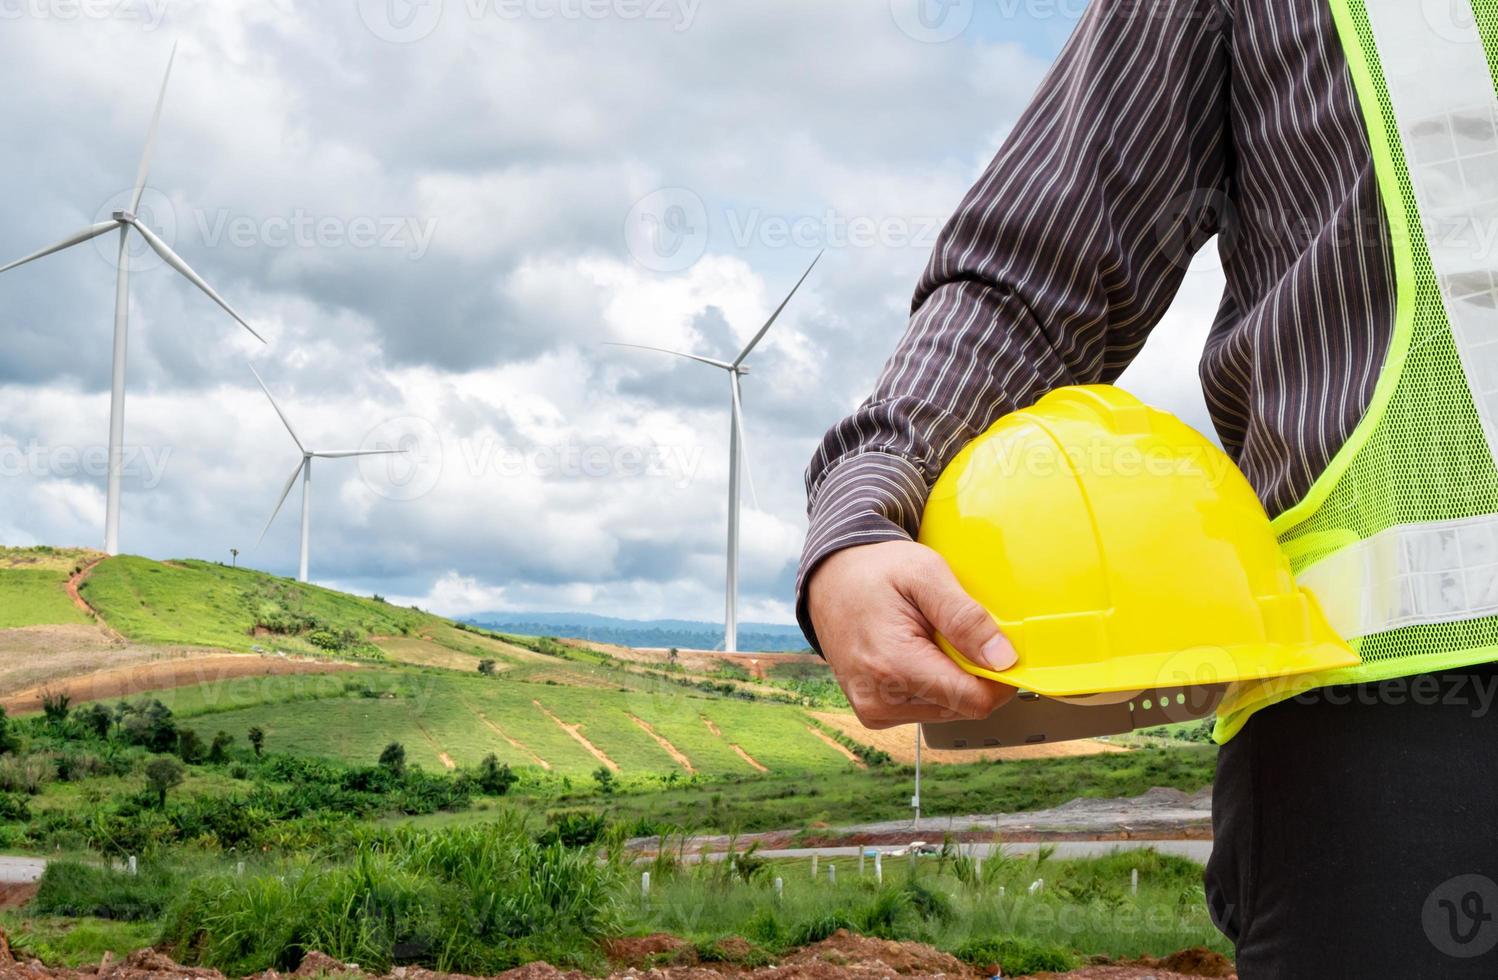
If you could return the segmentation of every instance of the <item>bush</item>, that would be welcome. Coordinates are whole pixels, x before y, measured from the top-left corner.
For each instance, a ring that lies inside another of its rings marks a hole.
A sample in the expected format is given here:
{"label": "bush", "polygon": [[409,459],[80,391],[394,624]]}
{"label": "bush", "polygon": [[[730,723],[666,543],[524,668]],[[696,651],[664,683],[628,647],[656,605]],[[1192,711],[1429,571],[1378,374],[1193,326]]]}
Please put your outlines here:
{"label": "bush", "polygon": [[98,739],[102,739],[107,737],[115,721],[112,712],[101,703],[93,702],[73,712],[73,718],[84,732]]}
{"label": "bush", "polygon": [[480,790],[487,795],[496,796],[505,796],[510,789],[519,779],[507,764],[499,763],[497,756],[491,753],[481,761],[475,779]]}
{"label": "bush", "polygon": [[187,764],[198,764],[204,761],[207,756],[207,749],[204,745],[202,740],[195,730],[183,728],[178,733],[177,755]]}
{"label": "bush", "polygon": [[1015,937],[984,937],[970,939],[953,951],[956,957],[980,969],[1000,966],[1005,976],[1017,976],[1043,972],[1065,973],[1077,969],[1080,964],[1079,958],[1068,950],[1058,947],[1046,946],[1031,940]]}
{"label": "bush", "polygon": [[607,826],[607,819],[603,814],[590,811],[565,811],[548,816],[551,826],[536,838],[543,845],[559,844],[571,848],[588,847],[602,838]]}
{"label": "bush", "polygon": [[55,727],[61,727],[68,719],[71,702],[71,696],[64,692],[44,691],[42,693],[42,704],[44,717],[49,724]]}
{"label": "bush", "polygon": [[621,866],[600,860],[597,852],[542,845],[526,837],[522,820],[508,816],[493,824],[438,832],[365,830],[348,863],[331,868],[308,864],[276,876],[211,875],[194,878],[165,916],[162,937],[184,956],[233,976],[273,969],[294,971],[306,950],[319,949],[338,960],[357,961],[368,973],[385,972],[399,961],[475,975],[491,975],[537,959],[574,967],[595,948],[596,936],[617,930],[620,910],[612,896],[622,879]]}
{"label": "bush", "polygon": [[0,792],[37,795],[56,773],[56,764],[50,757],[37,755],[17,756],[12,754],[0,758]]}
{"label": "bush", "polygon": [[164,809],[168,791],[182,783],[185,777],[184,767],[177,759],[169,756],[160,756],[151,760],[145,767],[145,773],[148,791],[154,795],[159,809]]}
{"label": "bush", "polygon": [[32,819],[27,798],[23,795],[11,793],[0,794],[0,822],[28,822]]}
{"label": "bush", "polygon": [[148,863],[135,875],[72,861],[49,861],[39,884],[39,890],[29,910],[37,914],[139,921],[159,918],[180,886],[174,875]]}
{"label": "bush", "polygon": [[234,741],[233,736],[221,730],[215,734],[210,746],[206,760],[211,763],[222,763],[228,760],[228,752]]}
{"label": "bush", "polygon": [[492,659],[483,659],[478,662],[477,669],[481,675],[492,676],[496,670],[496,661]]}
{"label": "bush", "polygon": [[152,699],[132,705],[121,701],[116,711],[123,740],[129,744],[138,745],[156,753],[175,752],[178,742],[178,730],[171,711],[158,700]]}
{"label": "bush", "polygon": [[406,764],[406,751],[401,743],[397,741],[391,741],[382,751],[378,760],[380,766],[396,774],[404,773]]}
{"label": "bush", "polygon": [[263,729],[258,726],[252,726],[248,731],[247,738],[257,758],[262,755],[265,738],[265,733]]}

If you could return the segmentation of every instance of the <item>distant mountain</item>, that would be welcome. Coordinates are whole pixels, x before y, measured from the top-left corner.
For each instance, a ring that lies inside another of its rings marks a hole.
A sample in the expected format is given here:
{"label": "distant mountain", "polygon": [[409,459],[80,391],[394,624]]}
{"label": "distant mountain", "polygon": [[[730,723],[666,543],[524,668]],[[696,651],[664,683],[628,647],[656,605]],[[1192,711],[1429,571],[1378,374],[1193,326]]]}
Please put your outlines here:
{"label": "distant mountain", "polygon": [[[568,637],[635,647],[645,647],[714,650],[722,647],[723,626],[712,622],[680,620],[635,620],[580,613],[495,613],[479,613],[464,619],[470,624],[502,632],[526,635]],[[810,647],[799,627],[764,623],[741,623],[739,629],[739,648],[741,652],[799,652]]]}

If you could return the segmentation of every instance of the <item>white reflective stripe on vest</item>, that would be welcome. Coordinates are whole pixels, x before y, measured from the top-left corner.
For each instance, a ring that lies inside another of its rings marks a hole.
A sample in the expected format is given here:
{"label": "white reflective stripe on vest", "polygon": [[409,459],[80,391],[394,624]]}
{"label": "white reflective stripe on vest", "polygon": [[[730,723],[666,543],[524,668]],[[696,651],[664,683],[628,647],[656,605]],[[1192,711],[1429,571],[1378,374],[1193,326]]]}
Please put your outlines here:
{"label": "white reflective stripe on vest", "polygon": [[1498,260],[1498,96],[1469,0],[1444,0],[1438,5],[1407,0],[1365,0],[1402,143],[1429,251],[1466,376],[1490,447],[1498,446],[1498,290],[1492,275]]}
{"label": "white reflective stripe on vest", "polygon": [[[1409,0],[1365,0],[1431,259],[1465,375],[1490,452],[1498,445],[1498,230],[1498,97],[1469,0],[1432,4]],[[1297,580],[1316,594],[1332,626],[1346,638],[1362,637],[1410,625],[1446,623],[1498,614],[1498,514],[1472,518],[1392,527],[1364,540],[1350,542],[1301,572]]]}
{"label": "white reflective stripe on vest", "polygon": [[1457,520],[1397,526],[1344,547],[1297,575],[1298,583],[1315,593],[1332,628],[1345,637],[1359,637],[1405,626],[1449,622],[1498,614],[1498,514]]}

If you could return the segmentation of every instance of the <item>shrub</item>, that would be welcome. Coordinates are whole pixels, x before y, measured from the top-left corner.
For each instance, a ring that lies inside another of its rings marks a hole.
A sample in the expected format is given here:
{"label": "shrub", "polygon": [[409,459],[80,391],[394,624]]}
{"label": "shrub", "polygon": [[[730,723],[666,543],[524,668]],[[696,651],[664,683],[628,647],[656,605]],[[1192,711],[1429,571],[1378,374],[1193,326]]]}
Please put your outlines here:
{"label": "shrub", "polygon": [[1079,958],[1064,948],[1043,945],[1032,940],[1016,937],[984,937],[970,939],[953,950],[956,957],[980,969],[987,969],[994,966],[1002,967],[1003,975],[1017,976],[1043,972],[1065,973],[1077,969],[1080,964]]}
{"label": "shrub", "polygon": [[200,764],[207,756],[207,749],[200,737],[194,729],[185,728],[178,731],[177,755],[185,762],[189,764]]}
{"label": "shrub", "polygon": [[178,730],[170,709],[158,700],[153,699],[133,705],[122,702],[116,712],[121,718],[120,725],[122,737],[127,743],[141,746],[153,752],[162,753],[174,751],[178,743]]}
{"label": "shrub", "polygon": [[228,752],[234,741],[233,736],[224,731],[220,730],[215,735],[208,750],[207,761],[214,763],[222,763],[228,760]]}
{"label": "shrub", "polygon": [[56,764],[50,757],[35,755],[21,757],[11,754],[0,758],[0,792],[37,795],[56,773]]}
{"label": "shrub", "polygon": [[139,921],[159,918],[180,885],[174,875],[159,867],[148,863],[135,875],[73,861],[62,860],[49,862],[39,883],[39,889],[30,909],[37,914]]}
{"label": "shrub", "polygon": [[487,795],[496,796],[505,796],[510,789],[519,779],[507,764],[499,763],[497,756],[491,753],[481,761],[475,779],[480,790]]}
{"label": "shrub", "polygon": [[11,793],[0,794],[0,822],[30,822],[31,814],[27,798],[23,795]]}
{"label": "shrub", "polygon": [[543,845],[558,844],[571,848],[579,848],[593,845],[602,837],[607,826],[607,819],[603,814],[590,811],[564,811],[549,816],[550,827],[536,838]]}
{"label": "shrub", "polygon": [[42,694],[42,704],[44,716],[47,722],[54,727],[61,727],[68,719],[72,697],[68,693],[44,690]]}
{"label": "shrub", "polygon": [[73,712],[73,718],[85,733],[100,739],[106,738],[114,722],[113,713],[101,703],[93,702]]}
{"label": "shrub", "polygon": [[616,787],[614,772],[606,766],[601,766],[593,772],[592,777],[596,784],[600,793],[607,795],[612,794]]}
{"label": "shrub", "polygon": [[378,760],[380,766],[396,774],[404,773],[406,764],[406,751],[401,743],[397,741],[391,741],[382,751]]}
{"label": "shrub", "polygon": [[496,661],[492,659],[483,659],[478,662],[477,669],[481,675],[492,676],[496,670]]}
{"label": "shrub", "polygon": [[263,729],[258,726],[253,726],[248,730],[247,737],[257,758],[262,756],[263,749],[265,738],[265,733]]}

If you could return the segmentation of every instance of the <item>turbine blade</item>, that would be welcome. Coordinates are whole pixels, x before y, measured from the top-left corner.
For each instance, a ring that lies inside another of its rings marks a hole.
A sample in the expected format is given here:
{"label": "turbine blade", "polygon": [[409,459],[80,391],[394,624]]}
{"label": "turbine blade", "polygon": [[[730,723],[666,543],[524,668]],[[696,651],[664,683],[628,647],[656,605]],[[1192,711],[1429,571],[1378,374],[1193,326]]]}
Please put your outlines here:
{"label": "turbine blade", "polygon": [[805,272],[790,292],[766,322],[749,342],[733,363],[733,367],[740,367],[750,354],[767,333],[820,260],[824,252],[819,252]]}
{"label": "turbine blade", "polygon": [[659,347],[626,343],[608,342],[604,346],[608,346],[662,353],[695,361],[726,370],[731,370],[733,366],[727,362],[683,352]]}
{"label": "turbine blade", "polygon": [[305,447],[294,430],[289,420],[276,401],[265,383],[253,366],[249,365],[251,371],[260,387],[267,397],[297,446],[305,452]]}
{"label": "turbine blade", "polygon": [[284,504],[303,468],[306,464],[305,456],[297,465],[285,485],[271,516],[257,540],[257,544],[261,542]]}
{"label": "turbine blade", "polygon": [[129,210],[133,215],[137,210],[147,182],[163,108],[168,83],[177,50],[177,43],[174,42],[156,105],[142,157],[139,165]]}
{"label": "turbine blade", "polygon": [[383,449],[381,450],[351,450],[317,451],[312,453],[314,457],[336,459],[378,455],[399,454],[406,453],[406,449]]}
{"label": "turbine blade", "polygon": [[0,268],[0,274],[31,262],[90,240],[120,227],[120,222],[112,221],[98,223],[72,235],[60,242],[22,258]]}
{"label": "turbine blade", "polygon": [[139,231],[150,247],[165,261],[177,271],[195,285],[258,340],[265,344],[265,339],[258,333],[214,290],[195,272],[162,240],[145,223],[138,221],[131,221],[132,227]]}
{"label": "turbine blade", "polygon": [[735,372],[732,376],[733,413],[734,423],[737,429],[740,459],[755,508],[759,510],[759,503],[749,460],[748,447],[743,417],[743,409],[739,375]]}

